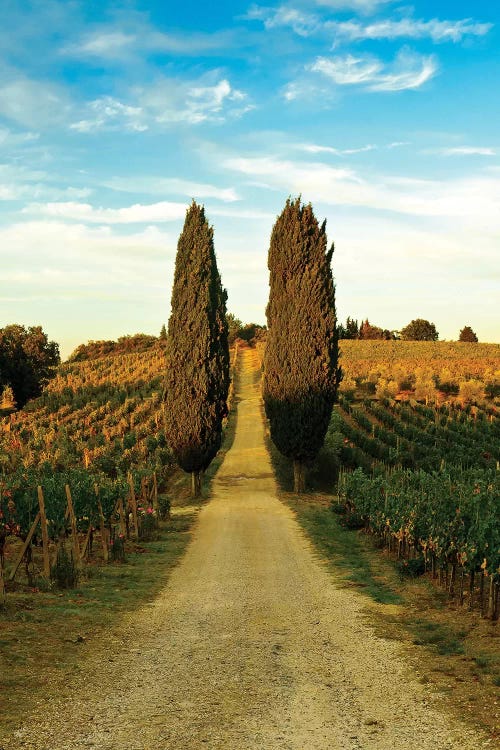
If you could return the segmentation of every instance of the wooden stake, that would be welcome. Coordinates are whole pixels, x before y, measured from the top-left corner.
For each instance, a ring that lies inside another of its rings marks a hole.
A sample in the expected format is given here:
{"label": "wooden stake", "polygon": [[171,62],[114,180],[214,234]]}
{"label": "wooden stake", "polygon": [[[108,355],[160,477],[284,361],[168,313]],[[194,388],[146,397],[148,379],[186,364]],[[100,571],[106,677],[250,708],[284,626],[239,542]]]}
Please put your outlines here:
{"label": "wooden stake", "polygon": [[129,473],[128,478],[130,490],[130,503],[132,512],[133,528],[133,536],[136,540],[139,537],[138,528],[137,503],[136,500],[134,484],[132,475],[133,474]]}
{"label": "wooden stake", "polygon": [[120,532],[125,539],[127,532],[127,527],[126,523],[124,506],[123,499],[119,497],[118,505],[118,509],[120,520]]}
{"label": "wooden stake", "polygon": [[83,544],[81,552],[81,556],[82,560],[85,557],[89,543],[92,530],[92,523],[90,520],[88,530]]}
{"label": "wooden stake", "polygon": [[153,475],[153,509],[158,513],[159,509],[158,496],[158,492],[157,479],[156,472],[154,472]]}
{"label": "wooden stake", "polygon": [[0,555],[0,606],[4,606],[5,604],[5,586],[4,575],[2,555]]}
{"label": "wooden stake", "polygon": [[9,582],[10,581],[14,580],[18,569],[31,542],[33,536],[40,521],[40,512],[38,512],[34,520],[21,550],[16,560],[8,578]]}
{"label": "wooden stake", "polygon": [[103,559],[106,564],[109,560],[108,530],[105,525],[105,519],[101,502],[98,498],[98,506],[100,521],[100,526],[101,542],[103,553]]}
{"label": "wooden stake", "polygon": [[43,562],[43,569],[44,575],[48,580],[50,577],[50,568],[49,545],[48,529],[43,492],[43,488],[39,485],[37,489],[39,506],[40,510],[40,515],[42,538]]}
{"label": "wooden stake", "polygon": [[67,501],[67,506],[70,520],[72,539],[73,552],[75,564],[77,568],[81,568],[81,561],[80,552],[77,534],[76,516],[75,515],[70,486],[66,483],[65,490]]}

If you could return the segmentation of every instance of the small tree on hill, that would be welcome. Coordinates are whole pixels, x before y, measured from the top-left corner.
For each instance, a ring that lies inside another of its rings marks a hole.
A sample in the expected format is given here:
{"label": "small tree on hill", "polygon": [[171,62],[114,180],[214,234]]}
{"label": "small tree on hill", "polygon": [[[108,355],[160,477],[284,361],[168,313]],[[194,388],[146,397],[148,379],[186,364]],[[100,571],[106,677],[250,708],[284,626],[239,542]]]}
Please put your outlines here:
{"label": "small tree on hill", "polygon": [[403,340],[424,341],[436,341],[439,335],[434,324],[424,319],[414,319],[406,327],[401,330],[401,337]]}
{"label": "small tree on hill", "polygon": [[469,342],[476,343],[478,342],[478,338],[476,334],[470,326],[466,326],[460,331],[459,338],[459,342]]}
{"label": "small tree on hill", "polygon": [[294,461],[294,490],[301,493],[305,488],[305,464],[317,455],[323,443],[341,376],[338,360],[338,344],[336,323],[334,287],[331,268],[333,248],[327,249],[326,222],[319,226],[310,204],[303,207],[299,199],[288,200],[272,231],[268,261],[270,273],[270,295],[266,313],[269,328],[264,358],[264,375],[263,394],[272,439],[279,451]]}
{"label": "small tree on hill", "polygon": [[187,212],[184,227],[178,242],[172,298],[172,308],[168,327],[165,405],[165,424],[168,443],[177,461],[183,470],[191,473],[193,496],[199,495],[201,490],[201,472],[207,468],[221,445],[222,421],[227,414],[227,397],[229,385],[229,364],[228,331],[226,316],[226,293],[221,284],[213,243],[213,231],[205,217],[204,208],[193,202]]}

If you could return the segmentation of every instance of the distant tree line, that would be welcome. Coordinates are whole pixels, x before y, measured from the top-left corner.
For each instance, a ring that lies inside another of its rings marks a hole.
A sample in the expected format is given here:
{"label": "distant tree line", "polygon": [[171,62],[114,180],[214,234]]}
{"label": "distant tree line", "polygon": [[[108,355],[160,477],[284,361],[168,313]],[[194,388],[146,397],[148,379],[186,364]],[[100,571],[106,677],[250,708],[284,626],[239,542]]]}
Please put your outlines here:
{"label": "distant tree line", "polygon": [[[421,341],[438,341],[439,335],[434,323],[424,319],[419,318],[413,320],[406,326],[399,331],[385,329],[371,324],[367,318],[360,323],[355,319],[347,316],[346,323],[338,325],[338,335],[339,339],[362,340],[392,340]],[[478,338],[476,334],[470,326],[466,326],[460,331],[458,340],[465,342],[478,342]]]}

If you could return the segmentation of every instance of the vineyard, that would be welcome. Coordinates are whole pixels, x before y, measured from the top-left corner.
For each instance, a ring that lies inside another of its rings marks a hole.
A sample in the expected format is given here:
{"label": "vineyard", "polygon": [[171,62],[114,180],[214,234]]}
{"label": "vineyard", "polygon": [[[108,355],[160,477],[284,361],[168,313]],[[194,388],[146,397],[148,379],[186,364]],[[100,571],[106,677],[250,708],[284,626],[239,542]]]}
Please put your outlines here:
{"label": "vineyard", "polygon": [[[494,389],[499,370],[498,346],[419,342],[345,341],[342,345],[346,388],[342,390],[327,436],[325,449],[337,466],[340,496],[354,517],[408,561],[410,570],[427,569],[461,600],[493,617],[498,616],[499,546],[497,520],[500,515],[499,496],[500,424],[494,398],[465,404],[462,398],[436,391],[445,378],[457,385],[464,379],[482,383],[483,390]],[[64,539],[70,539],[76,561],[90,554],[95,533],[102,560],[119,555],[123,538],[146,536],[159,515],[169,513],[162,492],[174,467],[163,425],[164,342],[152,337],[137,337],[114,345],[104,342],[80,347],[49,383],[41,397],[27,404],[24,410],[4,416],[0,424],[1,495],[0,500],[0,549],[3,557],[7,537],[17,553],[6,573],[8,578],[15,576],[22,556],[27,583],[35,581],[37,564],[47,576]],[[439,397],[431,406],[427,397],[417,401],[418,392],[404,391],[395,398],[374,395],[381,382],[416,387],[419,373],[425,371]],[[45,540],[52,562],[41,554]]]}
{"label": "vineyard", "polygon": [[401,561],[402,573],[417,575],[427,572],[447,588],[450,596],[496,620],[499,615],[500,561],[500,470],[500,423],[494,405],[462,407],[457,403],[431,407],[415,402],[399,402],[386,399],[355,402],[342,396],[333,415],[326,442],[327,449],[335,455],[339,470],[339,498],[347,512],[347,524],[362,527],[379,538]]}
{"label": "vineyard", "polygon": [[463,404],[472,403],[485,397],[494,398],[500,395],[500,345],[457,342],[394,341],[365,341],[341,340],[340,345],[344,375],[341,391],[348,394],[356,392],[360,396],[372,395],[393,397],[402,392],[428,402],[441,402],[451,397],[456,398]]}
{"label": "vineyard", "polygon": [[162,493],[174,467],[163,425],[163,379],[165,368],[164,346],[161,340],[138,337],[138,351],[123,352],[123,346],[103,354],[103,346],[80,347],[70,361],[62,365],[40,398],[28,403],[24,409],[4,417],[1,423],[0,452],[0,557],[3,564],[8,538],[16,552],[6,573],[7,580],[13,580],[23,559],[26,582],[33,586],[41,569],[48,579],[60,553],[65,553],[67,540],[71,540],[71,555],[77,567],[98,548],[101,560],[119,559],[123,552],[124,539],[144,540],[150,536],[159,517],[168,517],[169,503]]}

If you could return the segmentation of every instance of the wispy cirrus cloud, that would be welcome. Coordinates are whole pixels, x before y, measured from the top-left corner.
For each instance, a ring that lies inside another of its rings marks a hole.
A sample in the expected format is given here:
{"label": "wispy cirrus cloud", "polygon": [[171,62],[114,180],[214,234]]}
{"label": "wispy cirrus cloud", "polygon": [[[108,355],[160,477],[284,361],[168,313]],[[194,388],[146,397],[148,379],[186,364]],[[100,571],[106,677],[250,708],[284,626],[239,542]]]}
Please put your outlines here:
{"label": "wispy cirrus cloud", "polygon": [[60,50],[61,55],[80,59],[108,61],[124,61],[131,60],[139,55],[155,54],[192,56],[210,56],[244,45],[246,41],[233,29],[225,29],[213,32],[183,31],[161,31],[148,23],[144,16],[133,13],[130,18],[122,14],[120,21],[113,24],[102,24],[85,33],[79,38],[64,45]]}
{"label": "wispy cirrus cloud", "polygon": [[409,178],[393,176],[368,177],[351,168],[338,168],[321,162],[282,160],[271,157],[247,157],[239,156],[226,158],[222,163],[225,168],[239,173],[272,189],[282,191],[286,194],[302,194],[304,199],[326,204],[369,208],[416,216],[441,217],[477,226],[480,221],[483,227],[491,227],[498,237],[498,213],[500,209],[500,180],[497,175],[474,174],[446,180]]}
{"label": "wispy cirrus cloud", "polygon": [[145,131],[151,128],[179,124],[197,125],[206,122],[223,122],[230,117],[237,118],[253,108],[245,93],[233,87],[227,78],[222,77],[214,70],[197,80],[187,81],[171,78],[162,78],[150,85],[135,88],[130,92],[128,103],[109,96],[105,96],[90,102],[86,106],[83,118],[70,124],[70,128],[82,133],[92,133],[104,130]]}
{"label": "wispy cirrus cloud", "polygon": [[368,14],[373,13],[393,3],[396,0],[315,0],[317,5],[327,7],[336,10],[352,10],[361,13]]}
{"label": "wispy cirrus cloud", "polygon": [[177,178],[167,178],[137,175],[137,177],[114,177],[104,183],[105,187],[121,192],[134,193],[141,193],[153,195],[162,195],[179,194],[195,199],[212,198],[229,203],[235,202],[241,199],[235,188],[224,188],[209,184]]}
{"label": "wispy cirrus cloud", "polygon": [[141,107],[123,103],[111,96],[105,96],[88,103],[85,107],[86,117],[70,124],[70,129],[81,133],[90,133],[104,129],[115,129],[140,132],[148,129],[146,122],[146,115]]}
{"label": "wispy cirrus cloud", "polygon": [[469,146],[459,146],[455,147],[446,147],[426,150],[425,153],[439,155],[447,157],[458,156],[484,156],[489,157],[496,156],[499,152],[499,150],[491,147]]}
{"label": "wispy cirrus cloud", "polygon": [[337,40],[357,41],[364,40],[392,40],[404,38],[411,39],[423,39],[428,38],[437,43],[446,42],[458,42],[467,36],[485,36],[491,29],[493,24],[477,22],[470,18],[456,21],[433,19],[427,21],[414,19],[409,17],[396,20],[387,19],[370,23],[362,23],[356,20],[341,22],[330,21],[324,23],[324,28],[333,33]]}
{"label": "wispy cirrus cloud", "polygon": [[436,75],[438,68],[437,62],[434,56],[422,56],[407,50],[401,50],[392,64],[387,64],[375,57],[368,55],[354,55],[338,56],[329,58],[320,56],[307,68],[314,73],[320,73],[338,86],[360,86],[370,91],[400,91],[419,88]]}
{"label": "wispy cirrus cloud", "polygon": [[116,209],[110,208],[95,208],[91,204],[68,201],[66,202],[38,203],[31,203],[23,209],[22,213],[33,215],[41,215],[52,218],[73,220],[86,223],[109,224],[154,223],[159,223],[173,221],[184,218],[186,211],[186,203],[170,202],[164,201],[149,205],[137,204]]}
{"label": "wispy cirrus cloud", "polygon": [[11,147],[35,142],[39,139],[39,133],[27,131],[16,132],[4,127],[0,127],[0,147],[5,146]]}
{"label": "wispy cirrus cloud", "polygon": [[335,39],[335,43],[346,42],[355,42],[367,40],[430,39],[436,43],[450,42],[458,43],[468,36],[485,36],[492,28],[494,24],[480,22],[470,18],[455,20],[443,20],[435,18],[429,20],[417,19],[412,16],[394,19],[390,18],[369,22],[354,18],[344,21],[327,18],[322,14],[287,5],[282,5],[275,7],[265,7],[253,6],[245,17],[249,20],[261,20],[266,29],[289,28],[299,36],[306,37],[316,35]]}
{"label": "wispy cirrus cloud", "polygon": [[358,148],[340,149],[328,146],[313,144],[298,144],[296,148],[307,153],[316,154],[327,153],[338,156],[351,155],[375,150],[379,147],[374,144],[367,144]]}
{"label": "wispy cirrus cloud", "polygon": [[33,80],[16,71],[5,72],[0,82],[0,115],[12,122],[19,124],[24,127],[37,129],[51,125],[59,125],[67,118],[70,108],[70,101],[65,91],[62,87],[50,82]]}

